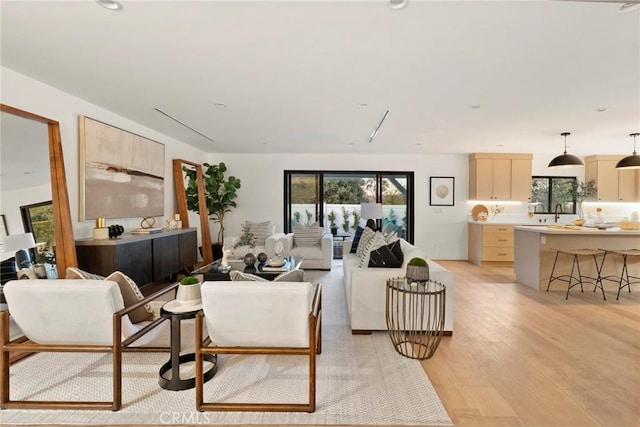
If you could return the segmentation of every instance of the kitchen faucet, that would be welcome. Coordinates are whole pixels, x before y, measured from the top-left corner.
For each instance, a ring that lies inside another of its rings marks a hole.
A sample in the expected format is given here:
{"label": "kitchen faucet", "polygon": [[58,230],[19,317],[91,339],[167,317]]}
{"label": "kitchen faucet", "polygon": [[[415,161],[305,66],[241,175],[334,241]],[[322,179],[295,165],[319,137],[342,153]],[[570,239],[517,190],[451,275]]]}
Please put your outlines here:
{"label": "kitchen faucet", "polygon": [[554,220],[557,224],[559,217],[560,213],[563,213],[562,203],[557,203],[555,207],[555,218]]}

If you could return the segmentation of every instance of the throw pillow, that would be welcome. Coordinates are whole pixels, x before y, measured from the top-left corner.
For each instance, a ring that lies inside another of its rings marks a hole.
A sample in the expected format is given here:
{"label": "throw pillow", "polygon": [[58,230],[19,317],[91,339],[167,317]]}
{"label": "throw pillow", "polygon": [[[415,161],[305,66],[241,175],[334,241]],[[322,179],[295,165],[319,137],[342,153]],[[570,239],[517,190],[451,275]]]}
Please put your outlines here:
{"label": "throw pillow", "polygon": [[233,270],[229,272],[230,279],[233,281],[250,281],[263,282],[267,282],[267,280],[261,277],[257,276],[253,274],[247,273],[242,272],[242,271]]}
{"label": "throw pillow", "polygon": [[397,239],[395,242],[371,251],[368,267],[373,268],[400,268],[403,263],[403,255],[400,243]]}
{"label": "throw pillow", "polygon": [[388,245],[384,237],[381,232],[374,232],[374,236],[369,242],[365,248],[364,252],[360,259],[359,268],[368,267],[371,251],[375,250],[383,246]]}
{"label": "throw pillow", "polygon": [[76,267],[67,267],[66,272],[65,279],[79,279],[98,280],[102,280],[106,278],[103,276],[87,272]]}
{"label": "throw pillow", "polygon": [[304,270],[297,269],[299,270],[294,270],[282,273],[272,280],[275,282],[304,282]]}
{"label": "throw pillow", "polygon": [[364,228],[360,226],[359,225],[356,229],[352,243],[350,250],[350,253],[356,253],[359,242],[361,238],[361,236],[364,230]]}
{"label": "throw pillow", "polygon": [[[133,280],[123,273],[119,271],[115,271],[104,279],[116,282],[120,289],[123,299],[125,308],[130,307],[144,298],[137,285]],[[142,321],[153,319],[153,312],[149,304],[145,304],[145,305],[134,310],[128,314],[129,318],[132,323],[138,323]]]}
{"label": "throw pillow", "polygon": [[245,225],[253,235],[255,238],[255,246],[265,246],[266,238],[270,236],[271,228],[271,222],[269,221],[257,223],[252,221],[246,221]]}
{"label": "throw pillow", "polygon": [[356,251],[356,255],[361,259],[364,254],[367,246],[371,240],[375,235],[376,232],[371,229],[367,227],[363,231]]}
{"label": "throw pillow", "polygon": [[316,247],[320,246],[323,233],[323,229],[318,226],[317,222],[308,226],[301,224],[295,224],[293,231],[294,237],[294,245],[298,247]]}

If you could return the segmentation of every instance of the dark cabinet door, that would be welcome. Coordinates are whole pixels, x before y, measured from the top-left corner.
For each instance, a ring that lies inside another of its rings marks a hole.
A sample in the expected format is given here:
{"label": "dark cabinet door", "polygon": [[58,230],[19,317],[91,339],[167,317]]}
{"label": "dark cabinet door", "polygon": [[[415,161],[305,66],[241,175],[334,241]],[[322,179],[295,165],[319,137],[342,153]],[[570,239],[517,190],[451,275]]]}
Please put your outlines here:
{"label": "dark cabinet door", "polygon": [[192,267],[197,263],[197,234],[194,230],[194,232],[182,234],[179,235],[179,265],[180,269],[185,269],[191,271]]}
{"label": "dark cabinet door", "polygon": [[152,255],[151,248],[151,241],[147,240],[143,241],[134,242],[124,245],[116,246],[116,263],[113,270],[118,270],[124,273],[136,282],[137,286],[142,286],[153,281],[152,277],[151,264]]}
{"label": "dark cabinet door", "polygon": [[156,238],[152,240],[153,244],[153,281],[159,281],[179,271],[180,270],[179,259],[179,236],[177,235]]}

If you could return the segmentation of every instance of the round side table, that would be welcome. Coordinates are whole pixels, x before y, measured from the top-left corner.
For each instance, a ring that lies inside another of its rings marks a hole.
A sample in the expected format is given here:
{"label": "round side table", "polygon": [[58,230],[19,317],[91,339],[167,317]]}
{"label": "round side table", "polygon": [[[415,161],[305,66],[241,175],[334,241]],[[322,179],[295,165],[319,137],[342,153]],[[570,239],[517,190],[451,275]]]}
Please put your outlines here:
{"label": "round side table", "polygon": [[388,279],[386,289],[386,320],[390,338],[397,352],[406,357],[416,359],[426,359],[431,357],[437,349],[444,332],[446,292],[446,285],[433,281],[408,284],[404,277]]}
{"label": "round side table", "polygon": [[[197,314],[202,308],[201,304],[188,307],[181,306],[174,300],[163,305],[160,313],[163,318],[170,320],[171,337],[170,350],[171,355],[169,360],[160,368],[159,375],[159,384],[162,388],[175,391],[189,389],[195,387],[195,377],[189,377],[185,378],[180,373],[180,365],[195,362],[195,353],[189,353],[180,355],[181,343],[180,324],[181,320],[195,318]],[[217,356],[208,354],[203,356],[205,362],[209,362],[210,366],[207,370],[206,366],[203,375],[205,382],[212,378],[217,371]]]}

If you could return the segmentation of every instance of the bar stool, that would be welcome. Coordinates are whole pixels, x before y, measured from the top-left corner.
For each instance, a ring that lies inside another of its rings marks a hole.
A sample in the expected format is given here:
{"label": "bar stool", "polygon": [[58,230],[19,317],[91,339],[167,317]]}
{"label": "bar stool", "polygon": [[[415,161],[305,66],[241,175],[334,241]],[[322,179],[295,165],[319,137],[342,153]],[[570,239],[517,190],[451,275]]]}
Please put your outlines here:
{"label": "bar stool", "polygon": [[[569,292],[571,288],[579,284],[581,288],[581,292],[583,292],[583,280],[586,279],[593,281],[594,285],[595,285],[594,290],[599,287],[602,291],[603,297],[606,301],[606,298],[602,284],[602,279],[601,274],[602,263],[598,264],[597,256],[603,255],[604,256],[606,252],[600,249],[557,249],[556,254],[547,289],[547,293],[552,282],[556,280],[562,281],[568,283],[567,291],[565,299],[568,299]],[[560,254],[568,255],[573,257],[572,267],[569,275],[564,275],[554,276],[554,274],[558,258]],[[594,262],[596,269],[597,277],[583,276],[580,271],[579,256],[589,256],[593,257]],[[577,270],[577,276],[574,276],[574,270]]]}
{"label": "bar stool", "polygon": [[[619,299],[620,292],[624,287],[628,288],[629,294],[631,291],[630,284],[640,283],[640,277],[631,275],[629,275],[627,261],[628,257],[640,257],[640,249],[630,249],[612,250],[610,249],[606,251],[605,255],[610,254],[622,256],[623,260],[623,265],[619,280],[617,276],[611,276],[603,277],[604,280],[614,281],[619,283],[619,288],[617,294],[616,300]],[[602,263],[604,265],[604,257]],[[632,281],[629,279],[636,279]]]}

